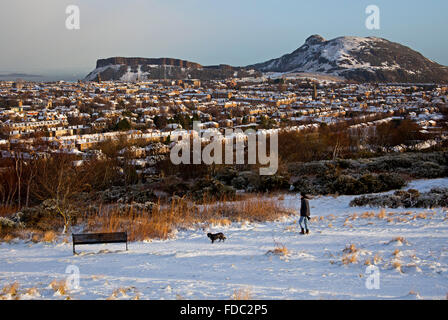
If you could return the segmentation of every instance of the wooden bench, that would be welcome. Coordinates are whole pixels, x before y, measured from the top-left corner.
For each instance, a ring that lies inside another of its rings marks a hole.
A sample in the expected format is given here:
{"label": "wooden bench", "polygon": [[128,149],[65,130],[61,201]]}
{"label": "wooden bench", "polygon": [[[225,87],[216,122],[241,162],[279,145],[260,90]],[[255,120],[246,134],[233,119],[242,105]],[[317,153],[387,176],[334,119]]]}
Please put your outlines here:
{"label": "wooden bench", "polygon": [[127,236],[127,232],[117,232],[113,233],[99,233],[77,234],[72,234],[73,248],[73,254],[76,254],[75,249],[75,245],[88,244],[111,243],[126,243],[126,250],[128,250]]}

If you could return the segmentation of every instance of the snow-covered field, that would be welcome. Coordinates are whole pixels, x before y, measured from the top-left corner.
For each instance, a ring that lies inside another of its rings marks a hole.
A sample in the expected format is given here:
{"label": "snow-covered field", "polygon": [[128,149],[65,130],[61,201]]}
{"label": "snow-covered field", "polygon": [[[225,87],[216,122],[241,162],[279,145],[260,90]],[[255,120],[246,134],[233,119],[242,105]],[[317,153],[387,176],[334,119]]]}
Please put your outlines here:
{"label": "snow-covered field", "polygon": [[[378,217],[381,209],[349,208],[350,196],[316,198],[310,201],[312,217],[320,217],[311,222],[311,235],[300,235],[297,215],[269,223],[237,223],[223,227],[215,226],[211,229],[179,231],[172,240],[130,243],[128,252],[124,250],[124,244],[77,246],[78,255],[73,256],[71,243],[38,244],[15,241],[0,244],[0,289],[15,282],[19,284],[18,292],[21,299],[63,299],[69,296],[74,299],[105,299],[110,297],[118,299],[231,299],[234,293],[246,293],[254,299],[446,299],[448,292],[448,209],[386,209],[384,217]],[[77,267],[80,273],[79,288],[67,288],[65,293],[56,292],[50,285],[52,280],[65,280]],[[379,289],[367,289],[366,260],[374,261],[379,270]],[[408,187],[426,191],[435,186],[448,186],[448,179],[413,181]],[[298,195],[288,194],[279,199],[285,206],[298,209],[300,203]],[[228,239],[224,242],[211,244],[205,233],[223,231]],[[290,252],[286,256],[266,253],[281,244]],[[342,252],[345,248],[353,244],[355,253]],[[343,259],[354,256],[352,263],[343,264]],[[0,297],[9,298],[8,294],[0,292]],[[403,237],[403,241],[392,241],[398,237]],[[30,288],[36,289],[24,294]]]}

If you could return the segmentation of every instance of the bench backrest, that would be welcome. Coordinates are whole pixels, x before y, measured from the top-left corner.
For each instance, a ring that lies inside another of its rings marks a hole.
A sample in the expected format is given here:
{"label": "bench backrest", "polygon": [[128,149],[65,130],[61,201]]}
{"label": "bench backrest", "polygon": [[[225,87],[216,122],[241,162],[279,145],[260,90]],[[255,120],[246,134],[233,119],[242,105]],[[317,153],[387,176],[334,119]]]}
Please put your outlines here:
{"label": "bench backrest", "polygon": [[73,244],[86,244],[107,243],[112,243],[127,242],[127,232],[117,232],[115,233],[100,233],[78,234],[72,234]]}

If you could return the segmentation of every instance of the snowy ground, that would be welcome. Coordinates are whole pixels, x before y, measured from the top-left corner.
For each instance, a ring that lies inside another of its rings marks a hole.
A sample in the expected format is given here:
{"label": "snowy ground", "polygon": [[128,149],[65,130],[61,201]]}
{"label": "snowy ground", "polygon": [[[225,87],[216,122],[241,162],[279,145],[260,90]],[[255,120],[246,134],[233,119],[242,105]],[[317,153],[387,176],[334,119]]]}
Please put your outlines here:
{"label": "snowy ground", "polygon": [[[310,201],[312,217],[322,217],[311,223],[311,235],[301,235],[297,223],[298,217],[290,217],[276,222],[255,224],[237,223],[224,227],[215,226],[210,230],[190,230],[178,232],[173,240],[129,243],[129,251],[124,251],[124,244],[77,246],[78,255],[73,257],[71,243],[37,244],[18,241],[0,244],[0,297],[9,298],[7,294],[2,295],[1,288],[15,282],[19,284],[20,299],[63,299],[69,296],[74,299],[105,299],[110,297],[120,299],[231,299],[232,294],[241,289],[250,293],[250,297],[256,299],[446,299],[448,292],[448,209],[387,209],[385,218],[378,218],[379,209],[349,207],[351,196],[319,197]],[[70,289],[64,294],[57,293],[48,285],[54,280],[67,280],[66,268],[73,265],[80,270],[80,288]],[[379,271],[380,289],[367,289],[365,284],[367,278],[365,260],[373,260],[375,255]],[[407,186],[427,192],[433,186],[448,186],[448,179],[418,180]],[[355,263],[342,264],[344,249],[353,243],[357,249]],[[229,239],[223,243],[211,244],[204,233],[223,231]],[[282,201],[285,206],[298,209],[299,197],[288,193]],[[277,242],[289,249],[289,255],[266,254],[275,248]],[[373,212],[375,217],[360,217],[365,212]],[[31,287],[38,289],[24,296],[25,291]],[[405,241],[390,241],[397,237],[403,237]],[[353,219],[355,213],[359,216]]]}

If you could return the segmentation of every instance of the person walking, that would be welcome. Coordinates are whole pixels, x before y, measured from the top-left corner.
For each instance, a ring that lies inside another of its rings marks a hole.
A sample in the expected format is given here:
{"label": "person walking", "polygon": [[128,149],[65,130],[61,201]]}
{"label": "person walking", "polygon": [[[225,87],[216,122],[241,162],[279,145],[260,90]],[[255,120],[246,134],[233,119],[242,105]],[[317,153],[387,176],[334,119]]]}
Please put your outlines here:
{"label": "person walking", "polygon": [[309,219],[310,221],[310,212],[309,199],[305,192],[301,192],[301,202],[300,215],[299,224],[301,228],[301,234],[309,234],[308,221]]}

